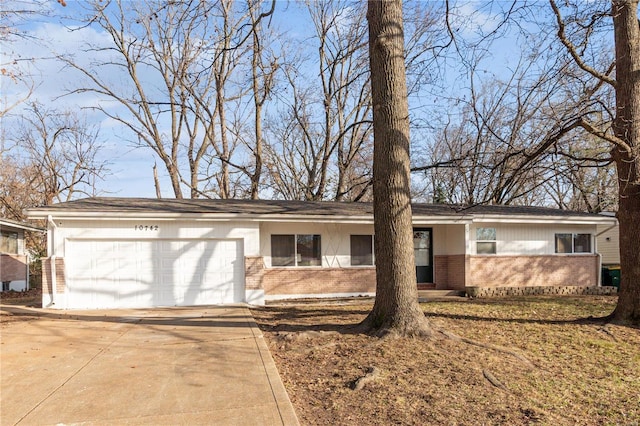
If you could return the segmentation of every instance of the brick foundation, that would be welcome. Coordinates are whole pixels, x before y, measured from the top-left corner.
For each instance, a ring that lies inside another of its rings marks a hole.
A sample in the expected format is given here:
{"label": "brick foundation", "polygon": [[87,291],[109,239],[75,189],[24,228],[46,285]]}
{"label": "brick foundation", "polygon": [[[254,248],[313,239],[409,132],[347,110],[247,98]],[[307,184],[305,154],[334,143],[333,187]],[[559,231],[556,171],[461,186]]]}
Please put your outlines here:
{"label": "brick foundation", "polygon": [[[42,291],[43,295],[52,293],[51,264],[51,258],[42,259]],[[64,269],[65,267],[63,258],[56,258],[55,266],[56,272],[56,293],[64,293],[66,288],[65,276]]]}
{"label": "brick foundation", "polygon": [[0,282],[11,281],[25,281],[27,278],[27,259],[25,255],[3,254],[0,257]]}
{"label": "brick foundation", "polygon": [[481,298],[501,297],[510,296],[550,295],[613,295],[617,293],[617,288],[612,286],[601,287],[567,286],[537,286],[535,287],[467,287],[466,291],[468,296],[472,297]]}

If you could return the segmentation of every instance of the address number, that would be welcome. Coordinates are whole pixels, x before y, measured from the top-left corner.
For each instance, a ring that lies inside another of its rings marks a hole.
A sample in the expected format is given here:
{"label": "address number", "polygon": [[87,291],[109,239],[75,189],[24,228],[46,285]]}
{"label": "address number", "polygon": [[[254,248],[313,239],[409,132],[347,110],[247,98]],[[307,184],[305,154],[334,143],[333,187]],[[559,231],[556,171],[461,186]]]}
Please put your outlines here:
{"label": "address number", "polygon": [[135,225],[134,228],[134,230],[141,231],[157,231],[159,230],[159,226],[157,225]]}

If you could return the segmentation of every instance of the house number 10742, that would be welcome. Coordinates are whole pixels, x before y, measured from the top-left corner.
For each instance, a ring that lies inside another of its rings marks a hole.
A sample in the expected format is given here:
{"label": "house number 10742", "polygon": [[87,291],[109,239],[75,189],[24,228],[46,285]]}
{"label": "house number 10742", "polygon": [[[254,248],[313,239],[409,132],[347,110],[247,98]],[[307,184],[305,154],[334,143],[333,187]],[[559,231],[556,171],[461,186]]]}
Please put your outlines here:
{"label": "house number 10742", "polygon": [[135,225],[134,228],[134,230],[143,231],[156,231],[160,228],[159,227],[158,225]]}

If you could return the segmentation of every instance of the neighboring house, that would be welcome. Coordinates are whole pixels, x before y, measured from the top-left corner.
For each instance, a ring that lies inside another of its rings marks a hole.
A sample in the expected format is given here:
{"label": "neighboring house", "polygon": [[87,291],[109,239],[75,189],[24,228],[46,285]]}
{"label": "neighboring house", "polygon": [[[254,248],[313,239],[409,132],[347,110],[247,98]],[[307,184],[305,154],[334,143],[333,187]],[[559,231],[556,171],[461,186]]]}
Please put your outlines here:
{"label": "neighboring house", "polygon": [[[61,308],[102,308],[218,304],[244,302],[261,304],[268,300],[305,297],[371,295],[375,293],[375,270],[372,204],[364,203],[240,200],[90,198],[26,210],[31,219],[48,219],[49,259],[43,262],[43,306]],[[416,204],[412,208],[417,283],[431,283],[438,289],[464,290],[473,287],[599,286],[600,265],[595,238],[599,226],[612,226],[617,220],[605,216],[534,207],[480,206],[465,209],[444,205]]]}
{"label": "neighboring house", "polygon": [[[602,262],[603,266],[620,266],[619,227],[617,222],[613,225],[598,225],[597,243],[598,251],[602,258]],[[601,213],[601,214],[608,217],[615,217],[615,213],[609,212]]]}
{"label": "neighboring house", "polygon": [[45,230],[22,223],[0,218],[0,281],[2,284],[2,291],[23,291],[29,288],[29,265],[28,258],[25,246],[25,231],[38,232],[45,232]]}

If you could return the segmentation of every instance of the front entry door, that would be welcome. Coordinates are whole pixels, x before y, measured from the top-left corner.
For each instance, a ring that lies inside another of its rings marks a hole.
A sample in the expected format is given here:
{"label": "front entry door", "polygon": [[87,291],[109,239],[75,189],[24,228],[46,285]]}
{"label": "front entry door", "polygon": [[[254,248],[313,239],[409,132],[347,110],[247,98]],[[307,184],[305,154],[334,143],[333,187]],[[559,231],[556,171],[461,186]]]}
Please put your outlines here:
{"label": "front entry door", "polygon": [[432,251],[432,228],[414,228],[413,233],[414,249],[417,283],[433,283]]}

